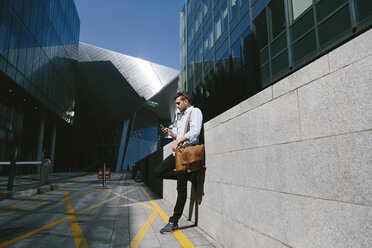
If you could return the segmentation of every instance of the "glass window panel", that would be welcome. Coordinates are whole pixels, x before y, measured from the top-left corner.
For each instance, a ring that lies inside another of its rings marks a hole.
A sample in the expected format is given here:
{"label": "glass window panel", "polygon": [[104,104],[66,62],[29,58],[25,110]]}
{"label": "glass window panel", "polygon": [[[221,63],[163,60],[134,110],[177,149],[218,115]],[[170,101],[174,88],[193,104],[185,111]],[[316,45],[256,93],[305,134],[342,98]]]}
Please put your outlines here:
{"label": "glass window panel", "polygon": [[269,57],[268,48],[266,48],[260,52],[259,55],[258,60],[259,58],[259,64],[262,65],[266,63],[268,61]]}
{"label": "glass window panel", "polygon": [[224,42],[226,43],[222,44],[221,48],[216,52],[216,60],[217,60],[221,59],[223,55],[228,49],[228,42]]}
{"label": "glass window panel", "polygon": [[2,37],[0,40],[0,54],[4,56],[5,57],[7,57],[7,53],[9,46],[10,26],[11,28],[12,18],[11,9],[5,0],[2,13],[0,11],[0,18],[1,16],[0,25],[0,37]]}
{"label": "glass window panel", "polygon": [[208,52],[209,48],[208,34],[204,36],[204,53],[206,54]]}
{"label": "glass window panel", "polygon": [[228,32],[226,31],[227,32],[223,32],[221,36],[216,42],[215,45],[216,43],[216,49],[218,49],[221,45],[221,44],[225,42],[228,37]]}
{"label": "glass window panel", "polygon": [[206,15],[208,11],[211,7],[211,0],[203,0],[203,12],[204,16]]}
{"label": "glass window panel", "polygon": [[5,70],[6,72],[6,67],[7,63],[5,59],[1,56],[0,57],[0,71],[4,72]]}
{"label": "glass window panel", "polygon": [[15,80],[16,74],[16,70],[14,66],[12,64],[8,63],[7,66],[6,74],[12,79]]}
{"label": "glass window panel", "polygon": [[330,41],[334,38],[341,34],[343,32],[347,30],[351,27],[350,14],[348,6],[346,6],[343,8],[319,26],[319,41],[320,45],[323,45]]}
{"label": "glass window panel", "polygon": [[202,15],[201,8],[200,8],[196,11],[195,16],[195,30],[197,31],[199,28],[201,24],[202,20]]}
{"label": "glass window panel", "polygon": [[250,15],[248,14],[241,20],[239,26],[240,24],[240,30],[243,31],[249,26],[250,22]]}
{"label": "glass window panel", "polygon": [[346,0],[322,0],[318,2],[316,6],[317,16],[318,21],[320,21],[322,20],[338,7],[342,5],[344,3],[348,1]]}
{"label": "glass window panel", "polygon": [[251,29],[249,28],[243,32],[241,36],[241,39],[245,39],[247,36],[251,34]]}
{"label": "glass window panel", "polygon": [[9,50],[8,59],[9,63],[12,63],[15,67],[17,63],[18,52],[20,37],[21,28],[21,24],[17,16],[13,12],[13,17],[12,30],[10,36],[10,41],[9,45],[10,49]]}
{"label": "glass window panel", "polygon": [[357,4],[357,8],[359,21],[361,21],[367,18],[367,17],[372,15],[372,1],[370,0],[356,0]]}
{"label": "glass window panel", "polygon": [[221,10],[222,22],[222,32],[225,32],[223,31],[228,30],[228,11],[226,1],[222,6]]}
{"label": "glass window panel", "polygon": [[209,30],[209,39],[208,37],[209,44],[208,46],[211,52],[211,48],[212,49],[214,45],[213,34],[213,27],[211,26]]}
{"label": "glass window panel", "polygon": [[231,42],[233,42],[240,37],[240,30],[239,26],[232,32],[231,37]]}
{"label": "glass window panel", "polygon": [[32,8],[32,2],[34,1],[24,1],[24,5],[23,9],[22,16],[23,21],[27,27],[30,27],[30,19]]}
{"label": "glass window panel", "polygon": [[271,63],[272,67],[272,74],[275,75],[281,72],[285,69],[288,68],[288,54],[286,50],[284,53],[283,51],[280,55],[273,59]]}
{"label": "glass window panel", "polygon": [[32,35],[35,35],[36,33],[37,24],[38,12],[38,2],[34,1],[33,0],[32,9],[30,20],[30,31]]}
{"label": "glass window panel", "polygon": [[284,49],[287,45],[286,33],[284,31],[276,40],[271,43],[271,56],[274,56]]}
{"label": "glass window panel", "polygon": [[[21,35],[22,33],[21,39],[20,46],[18,54],[17,68],[19,72],[20,72],[23,74],[25,73],[25,69],[27,53],[27,43],[28,35],[26,30],[24,29],[26,28],[22,28]],[[24,27],[23,24],[22,27]]]}
{"label": "glass window panel", "polygon": [[271,23],[271,38],[274,39],[285,29],[285,18],[284,5],[284,1],[282,0],[272,0],[268,6],[269,6],[270,19]]}
{"label": "glass window panel", "polygon": [[312,5],[312,0],[290,0],[290,6],[291,10],[290,13],[292,14],[292,18],[293,22],[295,20],[304,12]]}
{"label": "glass window panel", "polygon": [[265,5],[266,5],[265,0],[256,0],[255,3],[254,2],[252,8],[253,14],[253,18],[255,18],[263,9],[264,11]]}
{"label": "glass window panel", "polygon": [[270,78],[270,71],[269,64],[266,65],[261,68],[260,69],[260,74],[259,72],[260,78],[260,82],[262,83],[266,81]]}
{"label": "glass window panel", "polygon": [[293,47],[294,61],[296,62],[298,61],[307,55],[316,50],[316,46],[315,33],[316,32],[312,31],[309,33],[294,44]]}
{"label": "glass window panel", "polygon": [[215,29],[216,29],[215,35],[216,34],[215,40],[216,40],[221,36],[222,30],[222,23],[221,18],[219,18],[216,23]]}
{"label": "glass window panel", "polygon": [[215,0],[214,6],[215,12],[216,12],[220,10],[221,2],[218,0],[216,2]]}
{"label": "glass window panel", "polygon": [[310,10],[300,18],[296,20],[295,24],[294,22],[291,29],[292,39],[294,41],[309,30],[314,26],[314,19],[313,12],[314,11]]}
{"label": "glass window panel", "polygon": [[19,16],[22,16],[23,2],[23,0],[15,0],[14,3],[14,8],[16,12]]}
{"label": "glass window panel", "polygon": [[245,15],[249,10],[249,1],[246,1],[243,5],[241,4],[240,12],[239,13],[240,17],[246,16]]}
{"label": "glass window panel", "polygon": [[232,46],[232,56],[233,58],[240,57],[241,57],[241,51],[240,40],[236,41]]}
{"label": "glass window panel", "polygon": [[254,21],[255,29],[255,36],[256,46],[258,50],[260,50],[267,45],[268,41],[267,31],[266,11],[262,11],[256,18]]}
{"label": "glass window panel", "polygon": [[239,1],[237,0],[230,0],[231,15],[232,17],[236,15],[238,13],[239,7]]}
{"label": "glass window panel", "polygon": [[188,3],[187,7],[187,11],[188,15],[192,13],[193,1],[194,0],[189,0]]}
{"label": "glass window panel", "polygon": [[237,15],[232,19],[231,24],[231,30],[233,30],[239,23],[239,16]]}

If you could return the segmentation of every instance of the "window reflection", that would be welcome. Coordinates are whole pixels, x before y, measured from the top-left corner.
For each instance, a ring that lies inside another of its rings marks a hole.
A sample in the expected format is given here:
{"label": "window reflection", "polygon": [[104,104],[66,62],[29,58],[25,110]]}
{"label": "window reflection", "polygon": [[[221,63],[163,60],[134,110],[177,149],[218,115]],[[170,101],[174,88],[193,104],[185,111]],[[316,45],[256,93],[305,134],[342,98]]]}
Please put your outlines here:
{"label": "window reflection", "polygon": [[293,21],[297,19],[302,13],[312,5],[312,0],[290,0],[290,7],[291,9],[290,14],[292,15],[292,19]]}
{"label": "window reflection", "polygon": [[[181,75],[186,74],[186,78],[181,77],[181,85],[192,92],[196,98],[208,98],[196,100],[206,108],[207,107],[211,117],[255,93],[298,68],[331,49],[333,42],[339,42],[335,46],[351,35],[353,25],[351,20],[357,21],[361,31],[367,27],[372,14],[369,1],[361,0],[270,0],[202,0],[198,1],[188,0],[187,4],[188,8],[188,18],[183,25],[188,38],[188,42],[184,49],[187,53],[187,62],[184,58],[181,67]],[[231,100],[227,101],[223,106],[218,105],[218,96],[225,94],[231,96]]]}

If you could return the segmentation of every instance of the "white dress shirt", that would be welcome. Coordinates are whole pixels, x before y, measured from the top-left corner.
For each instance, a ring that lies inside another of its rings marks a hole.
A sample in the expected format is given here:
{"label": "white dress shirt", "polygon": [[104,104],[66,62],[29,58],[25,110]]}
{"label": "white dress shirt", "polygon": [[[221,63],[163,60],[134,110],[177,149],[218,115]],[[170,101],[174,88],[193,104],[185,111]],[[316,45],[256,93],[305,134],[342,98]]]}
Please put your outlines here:
{"label": "white dress shirt", "polygon": [[184,112],[181,118],[180,125],[177,130],[177,140],[183,136],[185,131],[186,124],[189,113],[192,111],[189,122],[188,128],[186,133],[185,136],[188,140],[182,145],[195,145],[199,143],[199,136],[201,131],[202,125],[202,120],[203,118],[201,110],[192,106],[191,106]]}

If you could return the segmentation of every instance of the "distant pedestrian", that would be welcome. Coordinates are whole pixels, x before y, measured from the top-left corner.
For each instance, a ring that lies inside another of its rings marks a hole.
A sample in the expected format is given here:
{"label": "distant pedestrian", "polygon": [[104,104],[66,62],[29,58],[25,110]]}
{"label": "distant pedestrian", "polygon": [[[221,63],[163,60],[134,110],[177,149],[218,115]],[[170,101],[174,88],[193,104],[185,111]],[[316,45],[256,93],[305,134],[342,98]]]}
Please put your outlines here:
{"label": "distant pedestrian", "polygon": [[[171,136],[175,140],[172,146],[172,151],[175,152],[180,145],[187,146],[197,145],[199,142],[199,137],[202,126],[202,113],[200,109],[191,106],[191,98],[188,92],[184,91],[180,91],[174,98],[175,102],[180,112],[183,113],[180,123],[177,130],[177,134],[172,132],[167,128],[162,128],[162,130],[167,136]],[[160,165],[155,172],[157,176],[163,179],[172,179],[177,180],[177,192],[178,194],[176,204],[174,208],[173,215],[169,218],[169,222],[159,231],[162,233],[168,233],[178,229],[178,222],[182,215],[187,197],[187,181],[191,178],[191,173],[175,172],[175,156],[171,153]],[[184,135],[184,132],[188,116],[191,111],[191,114],[187,131]]]}

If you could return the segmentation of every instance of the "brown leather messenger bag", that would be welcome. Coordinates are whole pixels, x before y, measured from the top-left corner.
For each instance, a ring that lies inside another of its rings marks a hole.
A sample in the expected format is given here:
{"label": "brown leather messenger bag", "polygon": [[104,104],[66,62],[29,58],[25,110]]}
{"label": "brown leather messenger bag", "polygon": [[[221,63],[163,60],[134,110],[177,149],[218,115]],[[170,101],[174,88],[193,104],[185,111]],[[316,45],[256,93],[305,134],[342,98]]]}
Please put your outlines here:
{"label": "brown leather messenger bag", "polygon": [[[204,144],[199,144],[201,145],[190,146],[184,147],[180,146],[175,153],[175,157],[176,171],[187,173],[189,173],[200,170],[201,168],[205,167],[204,148]],[[190,117],[192,112],[191,110],[188,116],[184,133],[184,136],[186,133],[188,128]]]}

